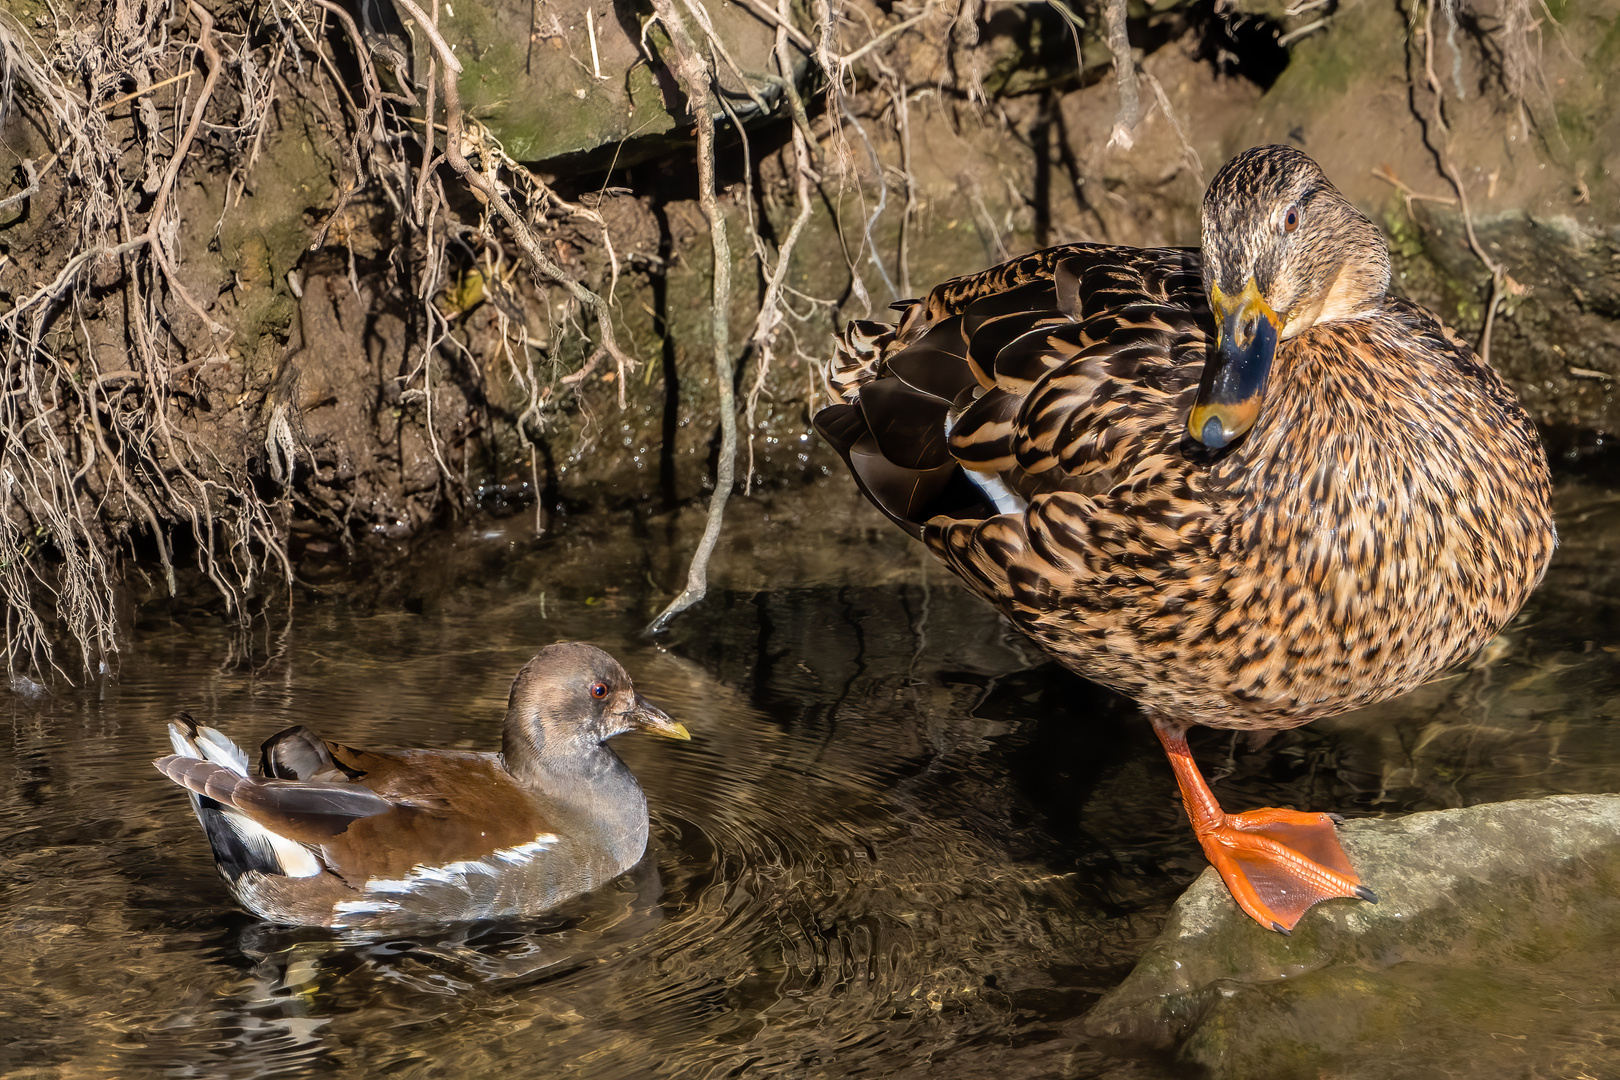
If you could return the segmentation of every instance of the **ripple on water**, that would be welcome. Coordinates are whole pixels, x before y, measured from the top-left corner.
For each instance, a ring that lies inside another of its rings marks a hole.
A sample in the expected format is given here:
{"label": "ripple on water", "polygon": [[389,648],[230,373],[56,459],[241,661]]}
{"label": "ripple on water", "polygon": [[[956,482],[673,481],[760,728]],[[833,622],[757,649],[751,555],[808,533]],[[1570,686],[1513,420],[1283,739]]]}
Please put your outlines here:
{"label": "ripple on water", "polygon": [[[1171,1076],[1087,1050],[1069,1027],[1100,991],[1120,978],[1181,886],[1202,867],[1149,732],[1118,700],[1044,666],[973,599],[940,582],[712,595],[660,652],[634,636],[649,604],[580,586],[602,553],[545,550],[428,594],[420,615],[379,614],[339,604],[305,606],[295,623],[244,641],[209,619],[152,620],[136,630],[119,679],[8,702],[12,737],[0,750],[0,1026],[15,1034],[0,1050],[0,1071],[41,1075],[488,1075],[647,1076]],[[511,676],[539,646],[562,637],[592,639],[621,657],[645,693],[693,731],[691,744],[627,737],[615,744],[649,791],[654,849],[636,872],[541,919],[365,937],[272,928],[235,911],[181,793],[152,770],[171,710],[182,705],[250,745],[293,722],[360,744],[492,747]],[[1545,593],[1493,665],[1378,712],[1281,736],[1257,751],[1210,736],[1198,748],[1213,763],[1227,753],[1231,799],[1367,813],[1612,785],[1620,754],[1607,713],[1619,680],[1604,634],[1616,622],[1600,539],[1585,539],[1580,520],[1613,531],[1614,506],[1594,497],[1572,527],[1553,571]],[[1550,975],[1542,999],[1564,992]]]}

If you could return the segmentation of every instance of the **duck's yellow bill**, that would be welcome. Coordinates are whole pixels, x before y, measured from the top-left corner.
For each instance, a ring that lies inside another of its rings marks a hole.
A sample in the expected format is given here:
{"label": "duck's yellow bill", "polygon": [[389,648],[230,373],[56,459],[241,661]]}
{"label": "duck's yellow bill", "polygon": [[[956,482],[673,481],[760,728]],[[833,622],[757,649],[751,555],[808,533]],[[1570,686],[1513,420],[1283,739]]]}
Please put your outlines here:
{"label": "duck's yellow bill", "polygon": [[1191,438],[1212,449],[1221,449],[1248,431],[1257,421],[1283,322],[1261,296],[1256,281],[1251,276],[1241,293],[1234,297],[1224,294],[1216,284],[1210,286],[1210,302],[1219,333],[1218,348],[1205,367],[1197,396],[1188,418],[1188,431]]}

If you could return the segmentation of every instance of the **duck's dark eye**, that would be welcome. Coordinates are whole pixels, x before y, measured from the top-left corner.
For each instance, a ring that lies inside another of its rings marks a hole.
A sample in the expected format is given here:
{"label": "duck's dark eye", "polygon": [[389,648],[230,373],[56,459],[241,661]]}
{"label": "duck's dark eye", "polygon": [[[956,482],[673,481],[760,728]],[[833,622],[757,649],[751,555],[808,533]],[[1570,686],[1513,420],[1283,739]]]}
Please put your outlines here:
{"label": "duck's dark eye", "polygon": [[1283,222],[1283,231],[1286,233],[1292,233],[1297,229],[1300,219],[1300,211],[1298,205],[1292,205],[1287,209]]}
{"label": "duck's dark eye", "polygon": [[600,699],[605,698],[608,692],[608,688],[606,684],[602,682],[596,682],[591,685],[590,689],[590,693],[593,698]]}

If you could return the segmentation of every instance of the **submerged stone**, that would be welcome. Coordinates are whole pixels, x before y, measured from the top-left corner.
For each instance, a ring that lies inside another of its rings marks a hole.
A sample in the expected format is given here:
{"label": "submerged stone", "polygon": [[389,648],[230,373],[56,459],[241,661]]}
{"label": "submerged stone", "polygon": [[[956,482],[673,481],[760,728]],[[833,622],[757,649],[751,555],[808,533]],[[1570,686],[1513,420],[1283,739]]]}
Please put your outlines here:
{"label": "submerged stone", "polygon": [[1620,1000],[1611,990],[1620,941],[1620,795],[1556,796],[1344,824],[1342,843],[1380,903],[1333,900],[1313,907],[1290,937],[1264,931],[1238,909],[1213,869],[1205,872],[1176,904],[1166,927],[1125,981],[1101,1000],[1085,1021],[1088,1035],[1119,1053],[1170,1054],[1214,1077],[1364,1077],[1433,1076],[1442,1063],[1468,1062],[1468,1075],[1553,1075],[1578,1065],[1611,1076],[1620,1065]]}

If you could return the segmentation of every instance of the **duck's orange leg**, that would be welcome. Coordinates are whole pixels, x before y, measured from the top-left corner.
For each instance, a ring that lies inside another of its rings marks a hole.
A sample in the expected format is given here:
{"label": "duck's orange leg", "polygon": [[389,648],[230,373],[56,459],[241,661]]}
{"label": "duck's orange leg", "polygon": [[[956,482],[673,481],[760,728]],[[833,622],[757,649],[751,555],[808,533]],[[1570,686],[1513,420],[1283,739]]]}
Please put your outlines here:
{"label": "duck's orange leg", "polygon": [[1177,777],[1186,811],[1206,856],[1223,878],[1237,903],[1262,926],[1287,934],[1314,903],[1336,897],[1352,897],[1376,903],[1377,896],[1359,880],[1337,838],[1333,815],[1267,808],[1229,816],[1222,810],[1191,756],[1182,726],[1156,716],[1152,722]]}

